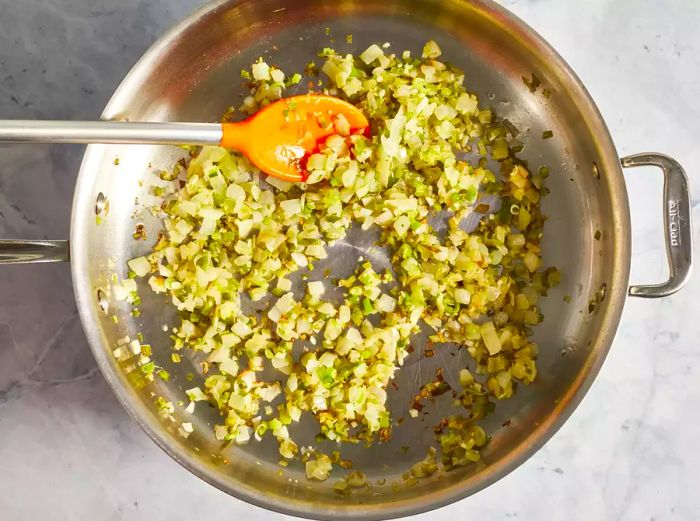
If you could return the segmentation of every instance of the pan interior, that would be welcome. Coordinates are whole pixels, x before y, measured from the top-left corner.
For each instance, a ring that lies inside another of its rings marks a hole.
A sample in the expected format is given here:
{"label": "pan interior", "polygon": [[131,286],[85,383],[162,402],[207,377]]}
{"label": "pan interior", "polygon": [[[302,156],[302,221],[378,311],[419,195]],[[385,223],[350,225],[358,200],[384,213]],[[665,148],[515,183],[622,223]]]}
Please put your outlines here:
{"label": "pan interior", "polygon": [[[208,6],[168,35],[149,52],[121,85],[103,116],[110,119],[190,121],[217,121],[230,105],[239,105],[245,92],[239,72],[260,56],[289,73],[302,70],[324,46],[358,54],[370,44],[389,42],[394,53],[407,49],[419,54],[425,41],[433,38],[443,49],[443,58],[465,71],[467,88],[521,130],[525,147],[521,155],[533,169],[546,164],[551,170],[544,207],[548,219],[543,240],[545,264],[558,267],[563,275],[562,285],[551,291],[542,306],[545,319],[534,335],[540,347],[538,380],[498,406],[483,424],[492,439],[480,464],[434,476],[406,488],[401,476],[435,444],[432,426],[453,408],[448,394],[426,408],[430,414],[395,427],[391,441],[373,447],[321,445],[328,452],[338,449],[366,474],[373,486],[343,497],[333,492],[333,478],[323,483],[309,483],[299,462],[282,469],[274,440],[223,449],[211,430],[219,418],[214,409],[199,403],[193,416],[177,411],[176,418],[194,423],[194,433],[186,440],[177,433],[177,424],[161,420],[154,405],[154,395],[176,402],[186,400],[184,390],[201,383],[201,369],[191,358],[178,365],[170,363],[170,341],[162,326],[175,324],[174,311],[166,299],[153,296],[145,283],[141,288],[141,316],[131,316],[129,307],[110,301],[108,315],[101,312],[97,289],[107,286],[113,274],[124,278],[126,260],[150,251],[162,224],[146,210],[157,201],[148,193],[149,180],[160,170],[170,168],[183,153],[174,146],[90,146],[86,155],[76,193],[72,242],[76,291],[84,324],[101,367],[129,411],[170,454],[210,482],[242,498],[279,510],[312,517],[387,517],[417,512],[468,495],[501,476],[547,439],[572,408],[602,362],[619,309],[608,310],[606,302],[621,302],[627,275],[625,228],[626,208],[613,205],[621,177],[607,131],[583,93],[553,55],[534,36],[498,8],[477,2],[392,0],[326,1],[245,0]],[[466,351],[448,347],[425,359],[422,346],[416,345],[389,395],[394,418],[406,417],[412,395],[442,367],[451,381],[467,361]],[[137,388],[131,384],[125,367],[114,362],[111,352],[119,338],[140,332],[153,347],[155,360],[169,371],[172,379]],[[353,269],[360,254],[381,264],[383,259],[367,250],[377,237],[355,230],[333,250],[327,266],[339,274]],[[536,74],[552,96],[531,92],[521,79]],[[310,442],[318,428],[308,421],[296,430],[301,442]],[[608,291],[598,312],[589,313],[589,303],[604,284]],[[95,203],[101,193],[109,200],[109,209],[96,224]],[[137,223],[145,224],[148,240],[139,242],[132,237]],[[543,141],[542,133],[551,128],[555,137]]]}

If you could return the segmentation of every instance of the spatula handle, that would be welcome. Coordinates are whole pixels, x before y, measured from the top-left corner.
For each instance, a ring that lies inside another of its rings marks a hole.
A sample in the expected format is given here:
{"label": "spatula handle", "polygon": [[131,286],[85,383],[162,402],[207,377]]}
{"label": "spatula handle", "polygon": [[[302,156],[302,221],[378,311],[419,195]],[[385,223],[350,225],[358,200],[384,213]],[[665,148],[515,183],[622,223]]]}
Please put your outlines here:
{"label": "spatula handle", "polygon": [[220,144],[223,136],[222,125],[218,123],[170,123],[148,122],[96,121],[48,121],[26,120],[0,120],[0,142],[49,143],[93,143],[116,144],[150,144],[215,145]]}

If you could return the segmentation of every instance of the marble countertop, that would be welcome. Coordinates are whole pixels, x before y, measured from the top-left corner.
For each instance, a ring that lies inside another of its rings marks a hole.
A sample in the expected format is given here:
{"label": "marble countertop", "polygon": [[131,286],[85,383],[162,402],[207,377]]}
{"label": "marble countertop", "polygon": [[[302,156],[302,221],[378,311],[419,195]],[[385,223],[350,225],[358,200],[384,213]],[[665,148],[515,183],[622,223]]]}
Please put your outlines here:
{"label": "marble countertop", "polygon": [[[191,475],[160,451],[123,411],[97,369],[82,332],[73,298],[68,265],[3,267],[0,274],[0,518],[4,521],[103,519],[109,520],[278,519],[282,517],[235,500]],[[616,520],[627,521],[700,520],[700,419],[696,414],[700,400],[700,309],[698,274],[683,292],[665,300],[629,300],[611,353],[590,392],[565,426],[538,454],[504,479],[474,497],[420,517],[424,519]],[[621,155],[649,150],[669,153],[685,165],[696,189],[693,208],[695,222],[700,224],[700,171],[696,158],[700,121],[700,4],[687,0],[502,0],[553,44],[582,78],[605,116]],[[156,37],[199,4],[197,0],[0,0],[0,118],[96,119],[118,81]],[[0,146],[0,238],[67,238],[69,230],[69,208],[82,148],[75,146],[26,146]],[[651,169],[626,172],[632,204],[634,246],[632,280],[646,283],[666,277],[661,220],[661,177]],[[693,235],[700,244],[700,225]]]}

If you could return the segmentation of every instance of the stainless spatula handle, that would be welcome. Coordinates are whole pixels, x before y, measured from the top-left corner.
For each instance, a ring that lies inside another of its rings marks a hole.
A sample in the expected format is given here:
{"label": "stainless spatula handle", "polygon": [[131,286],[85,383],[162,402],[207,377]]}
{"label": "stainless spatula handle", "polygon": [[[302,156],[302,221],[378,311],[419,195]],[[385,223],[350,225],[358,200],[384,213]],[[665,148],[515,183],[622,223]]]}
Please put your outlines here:
{"label": "stainless spatula handle", "polygon": [[52,262],[64,262],[70,260],[70,249],[68,240],[41,240],[37,241],[29,240],[0,240],[0,265],[5,264],[41,263]]}
{"label": "stainless spatula handle", "polygon": [[0,120],[0,142],[49,143],[89,143],[122,144],[216,145],[221,142],[223,131],[220,123],[170,123],[148,122],[96,121],[49,121],[27,120]]}

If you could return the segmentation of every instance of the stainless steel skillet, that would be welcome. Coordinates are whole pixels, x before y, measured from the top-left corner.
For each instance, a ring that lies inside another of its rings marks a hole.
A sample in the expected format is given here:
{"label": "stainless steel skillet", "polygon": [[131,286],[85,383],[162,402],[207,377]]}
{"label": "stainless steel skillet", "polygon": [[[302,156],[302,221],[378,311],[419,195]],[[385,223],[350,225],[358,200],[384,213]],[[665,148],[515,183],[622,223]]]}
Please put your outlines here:
{"label": "stainless steel skillet", "polygon": [[[535,164],[549,164],[551,194],[546,201],[545,260],[564,272],[563,284],[544,301],[545,320],[536,333],[541,348],[539,381],[499,405],[485,426],[493,438],[480,466],[458,470],[396,490],[391,487],[433,441],[430,418],[417,426],[409,421],[397,427],[390,443],[368,449],[352,448],[345,453],[370,477],[373,487],[343,498],[332,491],[333,482],[307,483],[301,466],[291,466],[280,474],[275,447],[265,444],[222,450],[207,427],[216,421],[215,411],[197,408],[194,435],[184,440],[174,424],[161,421],[153,404],[153,394],[184,400],[185,374],[198,371],[192,362],[167,367],[174,378],[142,388],[133,387],[127,367],[117,364],[111,353],[117,339],[141,331],[154,347],[156,356],[167,366],[169,341],[160,326],[173,320],[169,305],[143,291],[142,316],[136,317],[100,292],[115,271],[122,277],[126,260],[147,250],[150,244],[132,240],[135,224],[143,222],[153,240],[160,225],[144,208],[155,202],[148,194],[146,180],[152,171],[169,167],[181,156],[177,148],[149,146],[89,146],[77,182],[73,210],[70,249],[76,298],[85,330],[99,365],[125,407],[156,442],[185,467],[216,486],[240,498],[277,511],[309,517],[371,519],[396,517],[425,511],[470,495],[505,475],[538,449],[568,417],[595,377],[610,346],[627,295],[664,296],[681,287],[690,269],[690,223],[687,182],[678,164],[662,155],[647,154],[622,160],[624,165],[655,164],[665,169],[664,206],[672,278],[662,286],[628,288],[630,256],[629,207],[618,156],[604,122],[582,85],[561,58],[521,21],[489,1],[389,0],[244,0],[213,3],[198,11],[154,45],[121,84],[103,114],[104,119],[216,121],[241,93],[238,71],[260,55],[289,71],[300,70],[325,45],[355,53],[373,42],[390,42],[393,49],[418,51],[426,40],[435,39],[443,49],[445,59],[466,71],[468,87],[524,132],[524,158]],[[420,357],[420,348],[402,370],[391,398],[395,417],[403,416],[420,381],[433,374],[436,366],[459,367],[466,354],[447,350],[430,359]],[[4,261],[67,260],[66,242],[4,243]],[[376,238],[354,233],[334,253],[334,269],[346,269]],[[535,73],[552,93],[549,98],[530,92],[521,79]],[[604,287],[605,297],[592,313],[588,305]],[[555,138],[542,140],[542,131],[552,129]],[[570,304],[562,303],[564,294],[573,297]],[[345,35],[352,33],[353,44],[345,43]]]}

